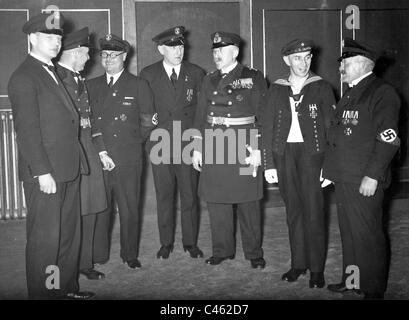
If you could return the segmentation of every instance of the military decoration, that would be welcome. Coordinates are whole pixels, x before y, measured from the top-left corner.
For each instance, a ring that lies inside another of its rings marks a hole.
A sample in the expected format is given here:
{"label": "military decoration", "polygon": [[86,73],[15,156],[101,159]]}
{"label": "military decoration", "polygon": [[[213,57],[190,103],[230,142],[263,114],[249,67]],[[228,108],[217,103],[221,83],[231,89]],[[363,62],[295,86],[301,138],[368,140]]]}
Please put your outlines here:
{"label": "military decoration", "polygon": [[240,94],[239,93],[236,97],[237,102],[238,101],[242,101],[243,100],[243,96]]}
{"label": "military decoration", "polygon": [[317,105],[315,104],[309,104],[309,108],[310,116],[313,120],[314,119],[317,117]]}
{"label": "military decoration", "polygon": [[344,110],[342,116],[342,122],[344,125],[348,125],[350,123],[356,126],[357,124],[358,126],[359,112],[355,110]]}
{"label": "military decoration", "polygon": [[251,78],[241,78],[243,79],[238,79],[234,81],[230,85],[232,89],[252,89],[253,85],[253,79]]}
{"label": "military decoration", "polygon": [[125,114],[121,114],[120,116],[120,120],[124,122],[127,120],[127,116]]}
{"label": "military decoration", "polygon": [[344,133],[346,136],[350,136],[352,133],[352,129],[350,127],[346,127],[348,128],[345,128]]}
{"label": "military decoration", "polygon": [[186,96],[187,101],[190,102],[192,101],[193,97],[193,93],[194,93],[193,89],[187,89]]}

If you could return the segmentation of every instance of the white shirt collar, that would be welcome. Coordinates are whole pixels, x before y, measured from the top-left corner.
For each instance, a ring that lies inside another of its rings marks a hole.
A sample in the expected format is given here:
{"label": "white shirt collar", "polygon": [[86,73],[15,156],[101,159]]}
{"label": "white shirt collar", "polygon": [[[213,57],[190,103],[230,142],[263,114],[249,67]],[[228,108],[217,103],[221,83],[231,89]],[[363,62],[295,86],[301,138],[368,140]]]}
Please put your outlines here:
{"label": "white shirt collar", "polygon": [[79,73],[77,72],[71,67],[61,62],[58,62],[58,64],[66,69],[75,73]]}
{"label": "white shirt collar", "polygon": [[181,66],[181,64],[180,64],[176,66],[172,66],[168,65],[163,59],[163,65],[166,72],[170,80],[170,77],[172,73],[172,69],[174,69],[177,75],[178,79],[179,77]]}
{"label": "white shirt collar", "polygon": [[115,84],[118,79],[121,75],[123,73],[124,69],[121,70],[121,71],[113,75],[111,74],[106,73],[106,76],[107,84],[109,84],[111,76],[112,78],[113,76],[113,84]]}
{"label": "white shirt collar", "polygon": [[238,62],[236,60],[233,64],[224,69],[221,69],[220,72],[222,73],[226,73],[226,74],[230,72],[237,66]]}
{"label": "white shirt collar", "polygon": [[351,87],[355,86],[361,81],[365,78],[372,74],[373,72],[371,71],[354,80],[349,84],[347,84]]}
{"label": "white shirt collar", "polygon": [[50,61],[52,60],[48,60],[48,61],[45,59],[32,52],[28,53],[34,58],[48,65],[54,66],[52,62]]}

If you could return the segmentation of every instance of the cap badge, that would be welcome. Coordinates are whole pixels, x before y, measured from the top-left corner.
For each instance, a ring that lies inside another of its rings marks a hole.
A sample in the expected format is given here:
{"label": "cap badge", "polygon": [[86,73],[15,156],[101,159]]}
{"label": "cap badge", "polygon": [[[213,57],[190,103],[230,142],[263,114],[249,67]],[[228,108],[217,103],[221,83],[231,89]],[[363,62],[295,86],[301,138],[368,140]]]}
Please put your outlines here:
{"label": "cap badge", "polygon": [[215,33],[213,41],[214,43],[218,43],[221,42],[221,38],[219,34],[217,33]]}
{"label": "cap badge", "polygon": [[108,42],[109,41],[112,39],[112,35],[111,34],[107,34],[105,38]]}
{"label": "cap badge", "polygon": [[177,26],[174,30],[175,35],[179,35],[180,33],[180,28],[178,27]]}

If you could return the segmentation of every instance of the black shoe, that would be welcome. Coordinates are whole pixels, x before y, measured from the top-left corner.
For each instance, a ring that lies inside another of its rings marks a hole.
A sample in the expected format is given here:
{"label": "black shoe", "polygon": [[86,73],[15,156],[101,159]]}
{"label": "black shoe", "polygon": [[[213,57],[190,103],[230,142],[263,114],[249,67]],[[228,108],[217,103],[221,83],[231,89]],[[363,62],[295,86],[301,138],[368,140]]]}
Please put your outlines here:
{"label": "black shoe", "polygon": [[384,294],[382,293],[364,293],[364,298],[362,299],[367,300],[383,300],[384,298]]}
{"label": "black shoe", "polygon": [[266,262],[263,257],[259,257],[261,258],[250,259],[251,264],[252,268],[258,268],[262,269],[265,268]]}
{"label": "black shoe", "polygon": [[173,244],[169,245],[162,245],[160,249],[157,254],[157,258],[160,259],[165,259],[169,258],[170,253],[173,251]]}
{"label": "black shoe", "polygon": [[333,284],[329,284],[327,287],[327,289],[333,292],[340,293],[352,292],[357,294],[359,295],[362,293],[361,290],[357,289],[349,288],[346,286],[345,282],[340,282],[342,283]]}
{"label": "black shoe", "polygon": [[133,259],[129,261],[127,261],[127,264],[129,268],[133,269],[137,268],[141,268],[141,264],[137,258],[136,258],[134,259]]}
{"label": "black shoe", "polygon": [[91,292],[83,291],[85,292],[81,292],[67,293],[64,298],[70,300],[87,300],[91,299],[95,297],[95,293]]}
{"label": "black shoe", "polygon": [[216,257],[212,256],[204,261],[207,262],[205,263],[212,265],[217,265],[224,261],[224,260],[231,259],[231,260],[235,258],[235,255],[230,255],[232,256],[224,257]]}
{"label": "black shoe", "polygon": [[325,281],[323,272],[311,272],[310,274],[309,287],[312,288],[323,288],[325,284]]}
{"label": "black shoe", "polygon": [[103,279],[105,278],[105,274],[96,270],[93,268],[89,268],[87,269],[83,269],[79,270],[79,273],[85,276],[87,279],[92,280],[98,280]]}
{"label": "black shoe", "polygon": [[288,281],[289,282],[293,282],[298,280],[299,276],[306,273],[306,269],[299,269],[291,268],[290,270],[282,275],[282,280]]}
{"label": "black shoe", "polygon": [[190,245],[186,245],[188,246],[183,246],[185,252],[188,251],[191,257],[194,258],[199,258],[197,257],[203,258],[203,252],[196,246]]}

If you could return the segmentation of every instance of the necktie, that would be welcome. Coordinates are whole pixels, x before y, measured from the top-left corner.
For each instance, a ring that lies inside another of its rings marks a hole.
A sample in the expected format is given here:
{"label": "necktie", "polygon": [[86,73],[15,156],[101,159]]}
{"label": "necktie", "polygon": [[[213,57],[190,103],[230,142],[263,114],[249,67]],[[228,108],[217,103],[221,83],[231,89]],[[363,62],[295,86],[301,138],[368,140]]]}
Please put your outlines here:
{"label": "necktie", "polygon": [[173,67],[172,69],[172,73],[170,77],[170,79],[174,88],[176,88],[177,76],[176,72],[175,71]]}
{"label": "necktie", "polygon": [[72,75],[74,79],[77,84],[78,88],[78,92],[79,96],[81,94],[83,90],[83,86],[82,79],[80,73],[76,72],[71,72],[71,76]]}
{"label": "necktie", "polygon": [[112,75],[110,78],[110,83],[109,81],[108,87],[112,87],[113,85],[113,81],[114,77]]}
{"label": "necktie", "polygon": [[57,81],[58,86],[60,82],[60,79],[57,73],[54,65],[50,65],[45,63],[42,65],[47,68],[53,75],[55,79],[55,81]]}

